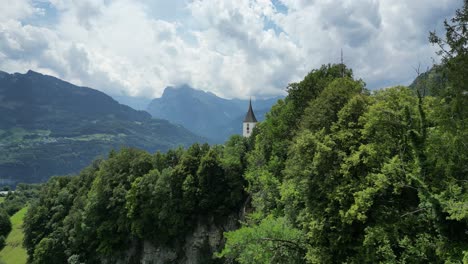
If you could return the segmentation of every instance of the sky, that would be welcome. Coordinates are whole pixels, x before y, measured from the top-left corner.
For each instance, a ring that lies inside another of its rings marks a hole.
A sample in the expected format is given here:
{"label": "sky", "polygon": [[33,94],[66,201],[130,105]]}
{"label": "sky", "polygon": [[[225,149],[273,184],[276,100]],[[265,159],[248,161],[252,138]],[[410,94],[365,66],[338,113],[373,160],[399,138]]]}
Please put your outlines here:
{"label": "sky", "polygon": [[160,97],[165,87],[186,84],[225,98],[265,98],[284,94],[288,83],[300,81],[310,71],[328,63],[339,63],[342,49],[345,64],[353,69],[355,77],[363,79],[371,90],[402,84],[407,86],[416,76],[416,69],[425,70],[438,60],[435,47],[428,42],[429,30],[443,35],[443,20],[452,17],[463,4],[462,0],[254,0],[0,0],[0,70],[12,73],[32,70],[57,77],[78,85],[91,87],[110,94],[152,98]]}

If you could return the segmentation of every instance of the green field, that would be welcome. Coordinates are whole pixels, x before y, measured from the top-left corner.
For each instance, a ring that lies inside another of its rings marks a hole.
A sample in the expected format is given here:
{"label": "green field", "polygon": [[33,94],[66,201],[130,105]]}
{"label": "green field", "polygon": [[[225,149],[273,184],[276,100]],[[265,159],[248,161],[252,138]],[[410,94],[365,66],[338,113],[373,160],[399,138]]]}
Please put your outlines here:
{"label": "green field", "polygon": [[0,197],[0,203],[2,203],[5,199],[5,197]]}
{"label": "green field", "polygon": [[0,251],[0,263],[10,264],[21,264],[26,263],[27,259],[27,255],[26,251],[22,246],[24,234],[23,235],[22,229],[23,219],[27,210],[27,206],[19,211],[11,217],[12,227],[12,231],[8,236],[6,240],[6,245],[4,249]]}

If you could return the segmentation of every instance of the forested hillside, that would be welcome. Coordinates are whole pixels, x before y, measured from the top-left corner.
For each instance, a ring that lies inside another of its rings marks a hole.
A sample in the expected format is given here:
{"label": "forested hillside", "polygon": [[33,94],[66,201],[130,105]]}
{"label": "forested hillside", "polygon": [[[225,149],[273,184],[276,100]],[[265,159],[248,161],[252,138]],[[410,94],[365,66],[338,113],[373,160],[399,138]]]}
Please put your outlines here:
{"label": "forested hillside", "polygon": [[[185,151],[181,148],[169,151],[165,154],[158,153],[151,155],[144,151],[133,149],[125,149],[118,152],[112,152],[107,160],[97,161],[78,175],[73,177],[53,177],[45,186],[38,200],[30,209],[26,217],[25,227],[26,233],[25,244],[32,263],[79,263],[98,263],[102,261],[113,263],[122,259],[132,263],[138,263],[142,253],[143,244],[148,242],[155,246],[177,248],[176,258],[171,260],[184,261],[187,249],[181,249],[188,232],[193,232],[197,223],[212,223],[219,226],[231,216],[236,217],[245,197],[242,173],[246,167],[245,154],[248,150],[248,143],[242,138],[236,135],[223,147],[194,144]],[[220,243],[210,245],[210,237],[202,237],[201,244],[197,245],[206,260],[196,259],[197,263],[210,263],[211,254],[220,249]],[[135,246],[133,251],[125,252]],[[222,229],[217,232],[222,236]]]}
{"label": "forested hillside", "polygon": [[0,185],[14,185],[19,182],[37,183],[46,181],[50,176],[77,173],[97,157],[106,155],[112,149],[117,149],[123,146],[138,147],[148,151],[165,150],[182,145],[187,146],[203,139],[180,126],[172,124],[165,120],[151,118],[149,114],[143,111],[137,111],[125,105],[120,104],[104,93],[85,87],[79,87],[56,78],[31,71],[25,74],[0,72]]}
{"label": "forested hillside", "polygon": [[[25,220],[25,242],[31,263],[141,263],[341,263],[468,263],[468,127],[466,79],[468,75],[467,24],[468,6],[468,2],[447,25],[446,41],[431,33],[431,41],[441,46],[442,63],[437,68],[437,86],[433,83],[435,79],[421,76],[412,88],[397,86],[372,92],[367,90],[363,81],[355,78],[351,70],[342,64],[325,65],[309,73],[302,81],[288,85],[288,97],[278,102],[256,128],[251,138],[233,137],[223,145],[210,147],[196,144],[186,150],[178,149],[152,155],[142,151],[130,149],[110,153],[108,159],[95,162],[77,176],[52,178],[45,186],[38,201],[31,205]],[[225,231],[225,240],[213,240],[203,236],[195,246],[197,253],[193,258],[193,247],[183,247],[203,223],[218,227],[213,229]],[[173,257],[148,259],[145,250],[149,242],[160,252],[172,247]],[[241,226],[226,227],[229,218],[240,220]]]}

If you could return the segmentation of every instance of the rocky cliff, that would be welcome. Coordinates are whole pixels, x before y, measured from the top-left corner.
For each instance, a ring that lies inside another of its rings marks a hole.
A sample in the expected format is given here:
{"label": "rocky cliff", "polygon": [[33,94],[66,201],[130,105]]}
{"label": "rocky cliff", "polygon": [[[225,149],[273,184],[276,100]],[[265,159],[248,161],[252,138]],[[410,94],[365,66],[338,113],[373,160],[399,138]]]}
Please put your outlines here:
{"label": "rocky cliff", "polygon": [[205,264],[224,263],[219,259],[213,258],[213,254],[223,248],[225,241],[223,234],[224,232],[238,229],[240,216],[239,214],[233,214],[221,220],[213,217],[199,217],[198,221],[193,231],[188,234],[184,237],[173,241],[165,245],[160,244],[156,244],[150,241],[134,241],[129,250],[125,253],[123,257],[110,258],[102,261],[106,264],[126,264],[130,263],[153,264]]}

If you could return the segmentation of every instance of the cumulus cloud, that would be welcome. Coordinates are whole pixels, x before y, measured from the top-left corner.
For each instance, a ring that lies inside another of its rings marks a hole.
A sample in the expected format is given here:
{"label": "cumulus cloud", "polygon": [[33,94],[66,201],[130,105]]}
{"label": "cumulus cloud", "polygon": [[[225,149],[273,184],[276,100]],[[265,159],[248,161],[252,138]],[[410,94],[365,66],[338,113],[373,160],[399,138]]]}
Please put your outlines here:
{"label": "cumulus cloud", "polygon": [[[153,97],[160,96],[166,86],[186,83],[227,98],[267,97],[283,93],[288,83],[298,81],[309,71],[323,64],[338,62],[343,48],[346,63],[352,68],[357,76],[364,79],[370,88],[407,83],[416,76],[412,68],[420,63],[425,67],[431,65],[434,49],[427,41],[428,30],[440,29],[443,19],[451,16],[462,3],[452,0],[408,1],[404,0],[320,1],[296,0],[177,0],[173,1],[127,0],[17,0],[12,3],[0,0],[5,10],[0,18],[0,69],[6,71],[38,70],[78,84],[92,87],[113,94]],[[55,16],[54,23],[40,23],[51,16]]]}
{"label": "cumulus cloud", "polygon": [[0,4],[2,7],[2,14],[0,17],[0,22],[2,23],[9,20],[20,20],[35,14],[41,13],[41,9],[35,8],[30,0],[18,0],[12,1],[4,0],[0,0]]}
{"label": "cumulus cloud", "polygon": [[343,49],[345,57],[345,63],[353,68],[356,75],[364,79],[370,88],[378,88],[389,85],[406,84],[415,77],[414,67],[420,63],[424,66],[430,66],[435,49],[428,43],[428,32],[441,25],[443,20],[452,14],[461,3],[454,1],[407,1],[403,0],[391,1],[386,0],[382,1],[371,0],[353,1],[349,0],[345,1],[299,1],[286,0],[282,2],[288,7],[288,13],[279,15],[276,19],[277,23],[287,32],[294,36],[297,43],[310,54],[316,54],[313,61],[307,64],[307,68],[316,67],[321,63],[334,62],[338,61],[340,55],[339,50]]}

